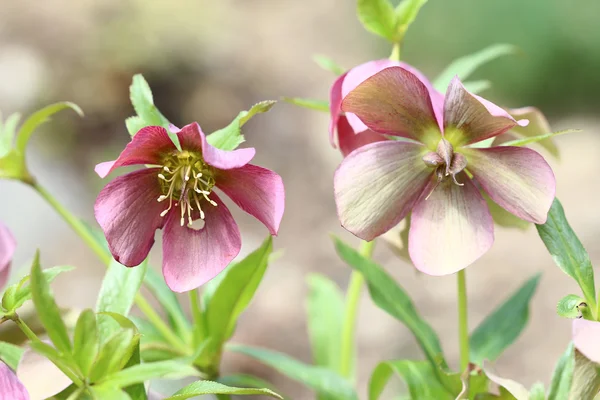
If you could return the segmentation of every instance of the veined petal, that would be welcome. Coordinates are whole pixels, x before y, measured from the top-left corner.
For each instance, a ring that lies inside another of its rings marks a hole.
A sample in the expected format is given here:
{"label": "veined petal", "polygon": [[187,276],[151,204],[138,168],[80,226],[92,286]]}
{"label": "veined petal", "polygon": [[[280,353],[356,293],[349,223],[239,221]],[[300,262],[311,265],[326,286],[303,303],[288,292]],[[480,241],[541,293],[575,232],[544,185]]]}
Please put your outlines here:
{"label": "veined petal", "polygon": [[334,187],[337,210],[342,226],[360,238],[369,241],[391,229],[409,212],[429,180],[433,170],[427,167],[421,159],[427,150],[423,145],[413,143],[388,140],[367,145],[356,150],[343,160],[334,175]]}
{"label": "veined petal", "polygon": [[572,338],[576,349],[580,351],[586,358],[596,363],[600,363],[600,322],[581,319],[574,319],[572,327]]}
{"label": "veined petal", "polygon": [[197,288],[212,279],[225,269],[230,262],[238,255],[241,248],[241,236],[237,225],[226,206],[220,200],[214,191],[209,197],[217,203],[216,207],[209,204],[205,207],[205,222],[203,228],[198,230],[185,226],[181,226],[179,215],[172,213],[167,218],[163,235],[163,275],[168,286],[175,292],[183,292]]}
{"label": "veined petal", "polygon": [[30,397],[25,387],[19,380],[16,375],[7,365],[0,361],[0,400],[30,400]]}
{"label": "veined petal", "polygon": [[246,148],[229,151],[222,150],[212,146],[206,140],[206,138],[198,123],[192,123],[183,127],[177,134],[183,150],[197,151],[201,151],[204,161],[215,168],[224,170],[241,167],[247,164],[255,155],[255,148]]}
{"label": "veined petal", "polygon": [[438,130],[439,125],[435,115],[428,89],[418,77],[401,67],[389,67],[372,76],[359,85],[345,97],[342,103],[342,110],[356,114],[365,125],[379,133],[395,135],[421,141],[427,132],[433,130]]}
{"label": "veined petal", "polygon": [[503,109],[488,101],[467,91],[456,76],[451,82],[447,90],[444,106],[444,136],[455,146],[460,146],[475,143],[501,134],[518,125],[527,126],[528,120],[522,120],[518,122]]}
{"label": "veined petal", "polygon": [[344,157],[345,157],[356,149],[371,143],[388,140],[385,136],[368,129],[362,132],[356,133],[354,131],[348,122],[346,116],[340,116],[338,122],[337,127],[339,147]]}
{"label": "veined petal", "polygon": [[170,150],[175,148],[165,129],[159,126],[149,126],[142,129],[135,135],[116,160],[98,164],[95,169],[96,173],[102,178],[106,177],[110,173],[115,169],[122,166],[150,164],[159,165],[161,162],[162,155]]}
{"label": "veined petal", "polygon": [[4,224],[0,223],[0,290],[4,287],[9,277],[11,263],[13,258],[16,247],[16,241],[13,236],[9,229]]}
{"label": "veined petal", "polygon": [[347,72],[336,79],[330,90],[330,115],[329,136],[331,145],[335,148],[336,146],[334,135],[336,126],[340,117],[341,112],[342,94],[342,84],[347,74]]}
{"label": "veined petal", "polygon": [[556,182],[551,168],[541,155],[533,150],[522,147],[501,146],[484,149],[462,149],[468,161],[467,168],[478,181],[494,202],[521,219],[539,224],[544,223],[555,195]]}
{"label": "veined petal", "polygon": [[[465,173],[461,173],[456,177],[465,186],[458,186],[449,179],[442,181],[427,198],[423,196],[413,209],[411,216],[411,224],[409,234],[409,254],[416,268],[430,275],[446,275],[454,273],[467,267],[489,250],[494,241],[493,222],[486,203],[477,189]],[[434,187],[435,182],[422,192],[427,193]]]}
{"label": "veined petal", "polygon": [[159,203],[157,199],[161,194],[159,180],[157,176],[160,170],[156,168],[149,168],[133,172],[116,178],[103,188],[98,196],[94,207],[95,217],[105,234],[110,250],[116,261],[126,266],[131,267],[139,265],[147,256],[154,242],[155,231],[163,226],[163,219],[159,214],[169,206],[164,202]]}
{"label": "veined petal", "polygon": [[255,217],[267,227],[272,235],[276,235],[283,215],[285,203],[285,197],[284,186],[281,177],[273,171],[253,165],[249,164],[239,168],[221,171],[216,180],[217,187],[230,197],[240,208]]}

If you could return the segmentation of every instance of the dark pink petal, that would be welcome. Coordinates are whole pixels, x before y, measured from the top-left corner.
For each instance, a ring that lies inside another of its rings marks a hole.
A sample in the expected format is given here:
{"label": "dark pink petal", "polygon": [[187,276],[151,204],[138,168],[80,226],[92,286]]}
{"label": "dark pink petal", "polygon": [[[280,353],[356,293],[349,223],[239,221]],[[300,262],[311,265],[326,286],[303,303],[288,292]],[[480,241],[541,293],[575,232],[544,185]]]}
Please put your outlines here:
{"label": "dark pink petal", "polygon": [[334,175],[334,188],[338,215],[343,227],[360,238],[369,241],[391,229],[409,212],[429,180],[433,170],[427,167],[421,158],[428,151],[423,145],[412,143],[390,140],[366,145],[356,150],[343,160]]}
{"label": "dark pink petal", "polygon": [[341,113],[341,107],[342,99],[341,90],[343,81],[347,74],[347,73],[338,77],[332,86],[330,90],[330,115],[329,136],[331,145],[335,148],[336,147],[334,135],[336,126]]}
{"label": "dark pink petal", "polygon": [[183,150],[197,151],[201,151],[204,161],[215,168],[224,170],[241,167],[249,163],[255,154],[255,148],[245,148],[232,151],[225,151],[212,146],[206,140],[206,138],[198,123],[193,123],[185,126],[177,133],[181,146]]}
{"label": "dark pink petal", "polygon": [[600,322],[581,319],[574,319],[572,327],[572,338],[576,349],[584,355],[588,359],[596,363],[600,363]]}
{"label": "dark pink petal", "polygon": [[494,202],[521,219],[539,224],[544,223],[555,195],[556,182],[551,168],[542,156],[533,150],[521,147],[502,146],[483,149],[462,149],[468,161],[467,168],[478,181]]}
{"label": "dark pink petal", "polygon": [[98,164],[95,169],[97,173],[101,178],[105,177],[115,169],[122,166],[150,164],[159,165],[164,154],[170,150],[176,150],[165,129],[159,126],[149,126],[142,129],[135,135],[116,160]]}
{"label": "dark pink petal", "polygon": [[161,194],[158,174],[161,169],[151,168],[133,172],[116,178],[103,188],[98,196],[94,208],[96,219],[103,230],[112,254],[117,261],[126,266],[131,267],[139,265],[147,256],[154,242],[155,231],[163,226],[163,219],[159,214],[168,207],[168,200],[160,203],[156,200]]}
{"label": "dark pink petal", "polygon": [[[482,196],[464,172],[456,177],[465,186],[459,186],[453,183],[451,179],[445,179],[433,191],[428,198],[422,197],[412,211],[409,235],[409,254],[416,268],[430,275],[446,275],[454,273],[467,267],[488,251],[494,242],[493,222],[486,203]],[[431,191],[434,183],[422,192],[427,194]]]}
{"label": "dark pink petal", "polygon": [[255,217],[267,227],[272,235],[276,235],[283,215],[285,203],[285,197],[284,186],[281,177],[273,171],[253,165],[249,164],[239,168],[221,171],[216,180],[217,187],[230,197],[240,208]]}
{"label": "dark pink petal", "polygon": [[444,107],[444,136],[455,146],[460,146],[475,143],[501,134],[518,125],[525,126],[529,123],[525,119],[518,122],[503,109],[488,101],[467,91],[456,76],[451,82],[446,93]]}
{"label": "dark pink petal", "polygon": [[30,397],[25,387],[19,380],[16,375],[7,365],[0,361],[0,400],[29,400]]}
{"label": "dark pink petal", "polygon": [[230,262],[237,256],[241,248],[241,236],[237,225],[226,206],[220,200],[216,194],[212,193],[209,197],[217,203],[216,207],[209,204],[204,208],[205,214],[205,222],[203,227],[200,231],[180,224],[180,216],[175,213],[168,214],[163,235],[163,275],[168,286],[175,292],[183,292],[197,288],[212,279],[225,269]]}
{"label": "dark pink petal", "polygon": [[340,116],[337,127],[338,134],[338,138],[340,149],[344,157],[346,156],[356,149],[365,145],[376,142],[388,140],[385,136],[368,129],[362,132],[354,133],[354,131],[348,122],[346,116]]}
{"label": "dark pink petal", "polygon": [[4,224],[0,223],[0,290],[4,287],[7,281],[9,276],[11,263],[13,258],[16,247],[16,241],[13,236],[9,229]]}
{"label": "dark pink petal", "polygon": [[414,74],[400,67],[389,67],[372,76],[359,85],[345,97],[342,103],[342,111],[355,113],[365,125],[376,132],[410,138],[416,140],[425,140],[424,135],[439,130],[428,89]]}

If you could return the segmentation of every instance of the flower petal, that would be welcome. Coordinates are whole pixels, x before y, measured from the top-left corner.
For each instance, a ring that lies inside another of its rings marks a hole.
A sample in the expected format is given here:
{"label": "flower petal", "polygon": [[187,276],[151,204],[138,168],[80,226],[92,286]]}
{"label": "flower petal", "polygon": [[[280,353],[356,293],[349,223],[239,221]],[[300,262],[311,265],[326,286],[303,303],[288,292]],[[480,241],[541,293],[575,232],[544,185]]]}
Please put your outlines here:
{"label": "flower petal", "polygon": [[4,287],[9,277],[11,263],[13,258],[16,247],[16,241],[13,236],[8,227],[1,223],[0,224],[0,290]]}
{"label": "flower petal", "polygon": [[73,382],[57,367],[47,358],[28,348],[23,354],[17,368],[17,376],[29,394],[32,399],[44,399],[51,398],[65,389]]}
{"label": "flower petal", "polygon": [[24,385],[20,381],[15,374],[7,365],[0,361],[0,400],[30,400],[30,397]]}
{"label": "flower petal", "polygon": [[116,160],[98,164],[95,169],[96,173],[102,178],[106,177],[110,173],[115,169],[122,166],[150,164],[160,164],[162,155],[166,152],[175,148],[165,129],[159,126],[149,126],[142,129],[135,135]]}
{"label": "flower petal", "polygon": [[98,196],[94,208],[96,219],[103,230],[115,260],[126,266],[131,267],[139,265],[147,256],[154,242],[155,230],[161,228],[163,224],[163,219],[159,214],[169,205],[157,201],[161,191],[158,177],[159,169],[155,168],[150,168],[133,172],[116,178],[103,188]]}
{"label": "flower petal", "polygon": [[216,168],[225,170],[234,168],[238,168],[248,164],[255,154],[255,148],[245,148],[232,151],[225,151],[212,146],[206,141],[206,137],[198,123],[192,123],[183,127],[177,134],[183,150],[197,151],[201,151],[204,161],[208,164]]}
{"label": "flower petal", "polygon": [[[417,269],[430,275],[446,275],[454,273],[466,267],[471,264],[489,250],[494,241],[493,222],[485,201],[477,189],[465,173],[460,173],[457,180],[465,185],[460,187],[448,179],[444,179],[433,191],[428,198],[423,197],[415,206],[411,215],[411,225],[409,233],[409,254]],[[434,182],[423,193],[428,193]]]}
{"label": "flower petal", "polygon": [[511,213],[524,220],[540,224],[546,222],[547,214],[554,199],[556,183],[554,175],[551,168],[541,155],[533,150],[527,148],[506,146],[483,149],[462,149],[468,161],[467,168],[473,175],[492,199],[496,203]]}
{"label": "flower petal", "polygon": [[572,327],[572,336],[575,347],[588,359],[596,363],[600,363],[600,322],[581,319],[574,319]]}
{"label": "flower petal", "polygon": [[343,160],[334,175],[334,187],[337,210],[342,226],[360,238],[370,241],[394,227],[410,210],[426,185],[433,171],[421,160],[427,149],[422,145],[413,143],[388,140],[367,145],[356,150]]}
{"label": "flower petal", "polygon": [[348,122],[346,116],[340,116],[337,126],[339,146],[344,158],[353,151],[358,148],[371,143],[388,140],[385,136],[368,129],[362,132],[356,133],[354,131]]}
{"label": "flower petal", "polygon": [[255,217],[267,227],[272,235],[276,235],[283,215],[285,203],[285,197],[284,186],[281,177],[273,171],[253,165],[249,164],[240,168],[232,169],[225,171],[221,171],[216,180],[217,187],[230,197],[240,208]]}
{"label": "flower petal", "polygon": [[207,205],[205,212],[205,223],[203,228],[199,230],[180,225],[180,217],[174,213],[168,216],[164,229],[163,240],[163,275],[168,286],[175,292],[183,292],[197,288],[212,279],[225,269],[230,262],[238,255],[241,248],[241,236],[237,225],[226,206],[220,200],[216,194],[212,193],[209,197],[216,202],[218,206]]}
{"label": "flower petal", "polygon": [[341,112],[342,95],[341,92],[342,84],[347,74],[346,73],[337,78],[330,90],[330,118],[329,133],[330,143],[334,148],[336,147],[335,140],[335,129],[339,119]]}
{"label": "flower petal", "polygon": [[528,120],[522,120],[518,122],[503,109],[488,101],[467,91],[456,76],[451,82],[446,93],[444,107],[444,135],[455,147],[475,143],[501,134],[518,125],[527,126]]}
{"label": "flower petal", "polygon": [[438,124],[427,87],[414,74],[400,67],[389,67],[372,76],[359,85],[345,97],[342,103],[342,111],[355,113],[365,125],[376,132],[410,138],[416,140],[422,140],[424,134],[433,129],[437,130]]}

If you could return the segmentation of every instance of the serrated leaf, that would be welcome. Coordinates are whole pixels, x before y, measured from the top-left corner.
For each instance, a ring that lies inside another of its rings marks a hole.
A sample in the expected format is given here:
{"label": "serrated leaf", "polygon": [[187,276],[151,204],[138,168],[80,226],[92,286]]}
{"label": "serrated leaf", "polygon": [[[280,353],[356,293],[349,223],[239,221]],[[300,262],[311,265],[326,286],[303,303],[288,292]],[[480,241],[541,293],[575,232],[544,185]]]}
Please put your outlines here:
{"label": "serrated leaf", "polygon": [[506,44],[495,44],[477,52],[466,56],[461,57],[455,60],[435,79],[434,84],[435,89],[443,93],[445,93],[447,87],[454,76],[458,76],[462,81],[466,79],[481,66],[493,60],[502,56],[516,53],[517,49],[515,46]]}
{"label": "serrated leaf", "polygon": [[396,20],[396,35],[397,40],[401,40],[405,33],[416,18],[422,6],[426,4],[428,0],[402,0],[398,5],[395,10]]}
{"label": "serrated leaf", "polygon": [[313,60],[323,69],[331,72],[338,76],[342,75],[346,70],[338,64],[332,59],[328,57],[323,55],[316,54],[312,56]]}
{"label": "serrated leaf", "polygon": [[332,399],[341,400],[358,400],[357,395],[349,381],[333,371],[325,368],[304,364],[284,354],[269,350],[244,346],[234,345],[236,346],[228,346],[228,350],[244,354],[257,360],[280,372],[291,379],[301,382],[306,386],[314,390],[319,394],[325,395]]}
{"label": "serrated leaf", "polygon": [[548,400],[557,400],[568,399],[571,388],[575,363],[574,344],[570,343],[566,350],[557,363],[553,373],[548,394]]}
{"label": "serrated leaf", "polygon": [[3,157],[10,152],[13,146],[16,133],[16,128],[20,119],[20,113],[13,113],[3,122],[0,114],[0,158]]}
{"label": "serrated leaf", "polygon": [[283,97],[282,100],[288,103],[296,105],[301,107],[310,109],[329,113],[329,102],[324,100],[317,100],[315,99]]}
{"label": "serrated leaf", "polygon": [[581,317],[581,312],[579,309],[580,305],[586,301],[579,296],[571,294],[564,297],[558,302],[556,310],[558,315],[565,318],[577,318]]}
{"label": "serrated leaf", "polygon": [[244,388],[232,387],[216,382],[204,380],[206,381],[198,381],[191,384],[178,391],[170,397],[169,397],[164,400],[183,400],[202,395],[209,394],[222,394],[245,395],[264,395],[281,399],[283,398],[276,393],[268,389]]}
{"label": "serrated leaf", "polygon": [[198,370],[191,366],[178,361],[169,360],[150,363],[140,364],[119,371],[107,376],[100,381],[99,384],[104,384],[115,387],[122,388],[135,384],[140,383],[154,379],[180,379],[191,376],[199,376],[200,374]]}
{"label": "serrated leaf", "polygon": [[129,117],[125,120],[125,124],[129,134],[133,137],[137,132],[146,126],[147,126],[143,119],[141,117],[137,116],[131,116],[133,117]]}
{"label": "serrated leaf", "polygon": [[561,135],[569,133],[581,132],[581,129],[566,129],[564,130],[547,133],[535,136],[518,139],[502,143],[500,146],[527,146],[527,145],[539,142]]}
{"label": "serrated leaf", "polygon": [[73,358],[77,363],[83,375],[87,376],[90,371],[98,353],[99,347],[99,339],[95,314],[92,310],[87,309],[80,314],[75,327],[73,342]]}
{"label": "serrated leaf", "polygon": [[10,343],[0,341],[0,360],[6,364],[14,371],[17,367],[20,360],[25,350],[20,347]]}
{"label": "serrated leaf", "polygon": [[539,274],[530,279],[508,298],[504,303],[488,316],[483,321],[470,336],[470,361],[480,365],[484,360],[493,361],[517,338],[524,328],[528,320],[529,314],[529,303],[537,287],[540,276]]}

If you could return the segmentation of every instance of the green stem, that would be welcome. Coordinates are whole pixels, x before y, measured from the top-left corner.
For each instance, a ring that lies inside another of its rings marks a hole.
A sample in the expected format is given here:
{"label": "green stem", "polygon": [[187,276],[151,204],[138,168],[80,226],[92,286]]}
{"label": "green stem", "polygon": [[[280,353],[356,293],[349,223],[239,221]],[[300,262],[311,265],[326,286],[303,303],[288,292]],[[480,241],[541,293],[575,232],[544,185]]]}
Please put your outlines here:
{"label": "green stem", "polygon": [[34,342],[40,342],[40,340],[37,336],[20,317],[15,313],[11,318],[26,336],[28,339]]}
{"label": "green stem", "polygon": [[469,363],[469,342],[468,319],[467,293],[466,286],[466,273],[464,269],[457,273],[458,304],[459,334],[460,356],[460,361],[461,371],[465,371],[468,367]]}
{"label": "green stem", "polygon": [[190,290],[189,293],[191,309],[191,312],[193,320],[193,347],[196,348],[201,343],[203,334],[203,320],[200,301],[199,294],[197,290]]}
{"label": "green stem", "polygon": [[188,349],[182,341],[162,319],[159,314],[155,311],[146,299],[138,292],[135,297],[135,303],[140,310],[157,329],[168,342],[180,351],[187,354],[188,353]]}
{"label": "green stem", "polygon": [[[346,297],[346,306],[342,330],[341,345],[340,372],[343,377],[350,377],[352,370],[351,365],[355,344],[355,334],[357,313],[362,287],[364,282],[364,278],[360,272],[353,270],[348,287]],[[371,258],[374,249],[375,241],[369,242],[362,242],[359,252],[364,258]]]}
{"label": "green stem", "polygon": [[401,43],[397,42],[395,43],[394,43],[391,54],[389,58],[390,60],[395,61],[400,61],[400,44]]}

